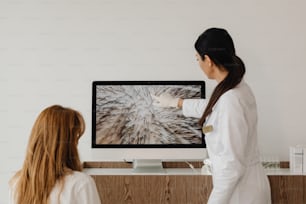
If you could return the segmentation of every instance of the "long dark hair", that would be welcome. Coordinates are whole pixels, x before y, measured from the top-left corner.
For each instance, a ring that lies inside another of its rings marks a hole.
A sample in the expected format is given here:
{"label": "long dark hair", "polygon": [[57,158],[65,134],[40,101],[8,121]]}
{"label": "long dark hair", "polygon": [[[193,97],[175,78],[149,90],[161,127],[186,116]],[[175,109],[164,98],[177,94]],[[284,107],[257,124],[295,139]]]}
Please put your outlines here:
{"label": "long dark hair", "polygon": [[195,43],[195,49],[204,61],[206,55],[210,57],[210,58],[217,67],[225,69],[229,72],[225,79],[218,84],[214,90],[206,108],[199,122],[202,127],[205,122],[206,117],[211,114],[213,107],[221,96],[226,92],[231,89],[237,86],[241,81],[245,73],[245,66],[242,60],[236,55],[233,41],[231,37],[225,29],[219,28],[210,28],[200,35]]}

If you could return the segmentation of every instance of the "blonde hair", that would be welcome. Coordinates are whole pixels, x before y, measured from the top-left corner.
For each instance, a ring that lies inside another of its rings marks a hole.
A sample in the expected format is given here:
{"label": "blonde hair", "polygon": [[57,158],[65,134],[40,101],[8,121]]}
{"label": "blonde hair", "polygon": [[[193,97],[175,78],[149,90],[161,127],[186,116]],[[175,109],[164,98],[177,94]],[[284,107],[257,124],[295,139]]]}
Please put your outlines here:
{"label": "blonde hair", "polygon": [[14,194],[14,197],[17,204],[31,203],[32,204],[47,204],[51,192],[57,181],[62,181],[65,175],[70,174],[73,170],[81,172],[82,168],[77,148],[77,144],[79,139],[85,131],[85,123],[83,117],[79,112],[69,108],[65,108],[58,105],[54,105],[42,111],[36,120],[32,129],[27,149],[25,160],[21,170],[14,176],[12,180],[16,179]]}

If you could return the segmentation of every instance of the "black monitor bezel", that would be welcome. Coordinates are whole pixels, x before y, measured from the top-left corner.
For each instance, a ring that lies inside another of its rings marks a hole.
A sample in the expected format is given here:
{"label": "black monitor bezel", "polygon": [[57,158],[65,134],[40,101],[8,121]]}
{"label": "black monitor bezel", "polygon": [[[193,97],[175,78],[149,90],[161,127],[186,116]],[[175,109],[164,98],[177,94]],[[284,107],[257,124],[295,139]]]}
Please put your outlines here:
{"label": "black monitor bezel", "polygon": [[146,144],[96,144],[96,91],[96,87],[100,85],[200,85],[201,87],[201,98],[205,98],[205,93],[206,95],[205,88],[205,81],[194,80],[190,80],[188,81],[93,81],[92,84],[92,123],[91,121],[92,129],[92,133],[91,138],[92,142],[91,144],[92,148],[206,148],[205,136],[202,132],[202,144]]}

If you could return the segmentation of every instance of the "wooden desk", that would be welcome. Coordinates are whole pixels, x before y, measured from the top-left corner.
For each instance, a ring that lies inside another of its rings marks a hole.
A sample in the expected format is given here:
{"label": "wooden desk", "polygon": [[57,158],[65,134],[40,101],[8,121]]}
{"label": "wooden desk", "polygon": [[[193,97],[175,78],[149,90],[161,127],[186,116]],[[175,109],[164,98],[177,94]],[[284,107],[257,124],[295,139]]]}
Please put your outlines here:
{"label": "wooden desk", "polygon": [[[129,166],[125,164],[124,168],[85,168],[84,171],[85,172],[93,177],[96,183],[99,193],[101,199],[104,204],[199,204],[207,203],[208,198],[212,188],[212,180],[211,175],[201,173],[200,167],[193,170],[189,168],[166,168],[166,172],[163,174],[134,174]],[[306,204],[306,179],[305,175],[299,175],[291,174],[289,169],[282,169],[278,170],[266,170],[270,183],[271,187],[272,203],[277,204]]]}
{"label": "wooden desk", "polygon": [[147,174],[133,174],[131,169],[122,169],[118,171],[118,169],[104,169],[104,172],[99,173],[99,169],[93,170],[84,170],[94,178],[102,201],[107,204],[127,204],[125,203],[134,204],[187,204],[206,203],[212,188],[212,181],[211,176],[206,175],[202,176],[199,169],[197,169],[198,173],[194,173],[191,169],[179,169],[175,172],[168,172],[164,174],[153,175]]}

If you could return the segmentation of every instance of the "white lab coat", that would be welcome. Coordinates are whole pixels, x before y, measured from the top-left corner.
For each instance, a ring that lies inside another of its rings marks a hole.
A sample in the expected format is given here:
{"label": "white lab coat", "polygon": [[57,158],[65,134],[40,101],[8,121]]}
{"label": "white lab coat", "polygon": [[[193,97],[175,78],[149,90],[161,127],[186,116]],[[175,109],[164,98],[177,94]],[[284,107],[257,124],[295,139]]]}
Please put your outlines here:
{"label": "white lab coat", "polygon": [[[237,87],[228,91],[220,97],[218,101],[213,108],[212,112],[207,118],[203,127],[211,125],[213,130],[205,134],[205,138],[207,146],[207,151],[212,164],[213,189],[209,198],[208,204],[271,204],[271,197],[269,181],[260,162],[260,158],[257,141],[257,111],[255,99],[251,90],[243,80]],[[183,103],[183,115],[193,117],[201,117],[207,104],[207,100],[186,99]]]}
{"label": "white lab coat", "polygon": [[[49,197],[50,200],[50,204],[99,204],[101,203],[97,189],[94,180],[88,175],[82,172],[75,171],[71,174],[65,176],[63,188],[62,189],[60,183],[57,183],[52,190]],[[14,185],[10,189],[10,204],[14,204],[15,202],[13,197]]]}

